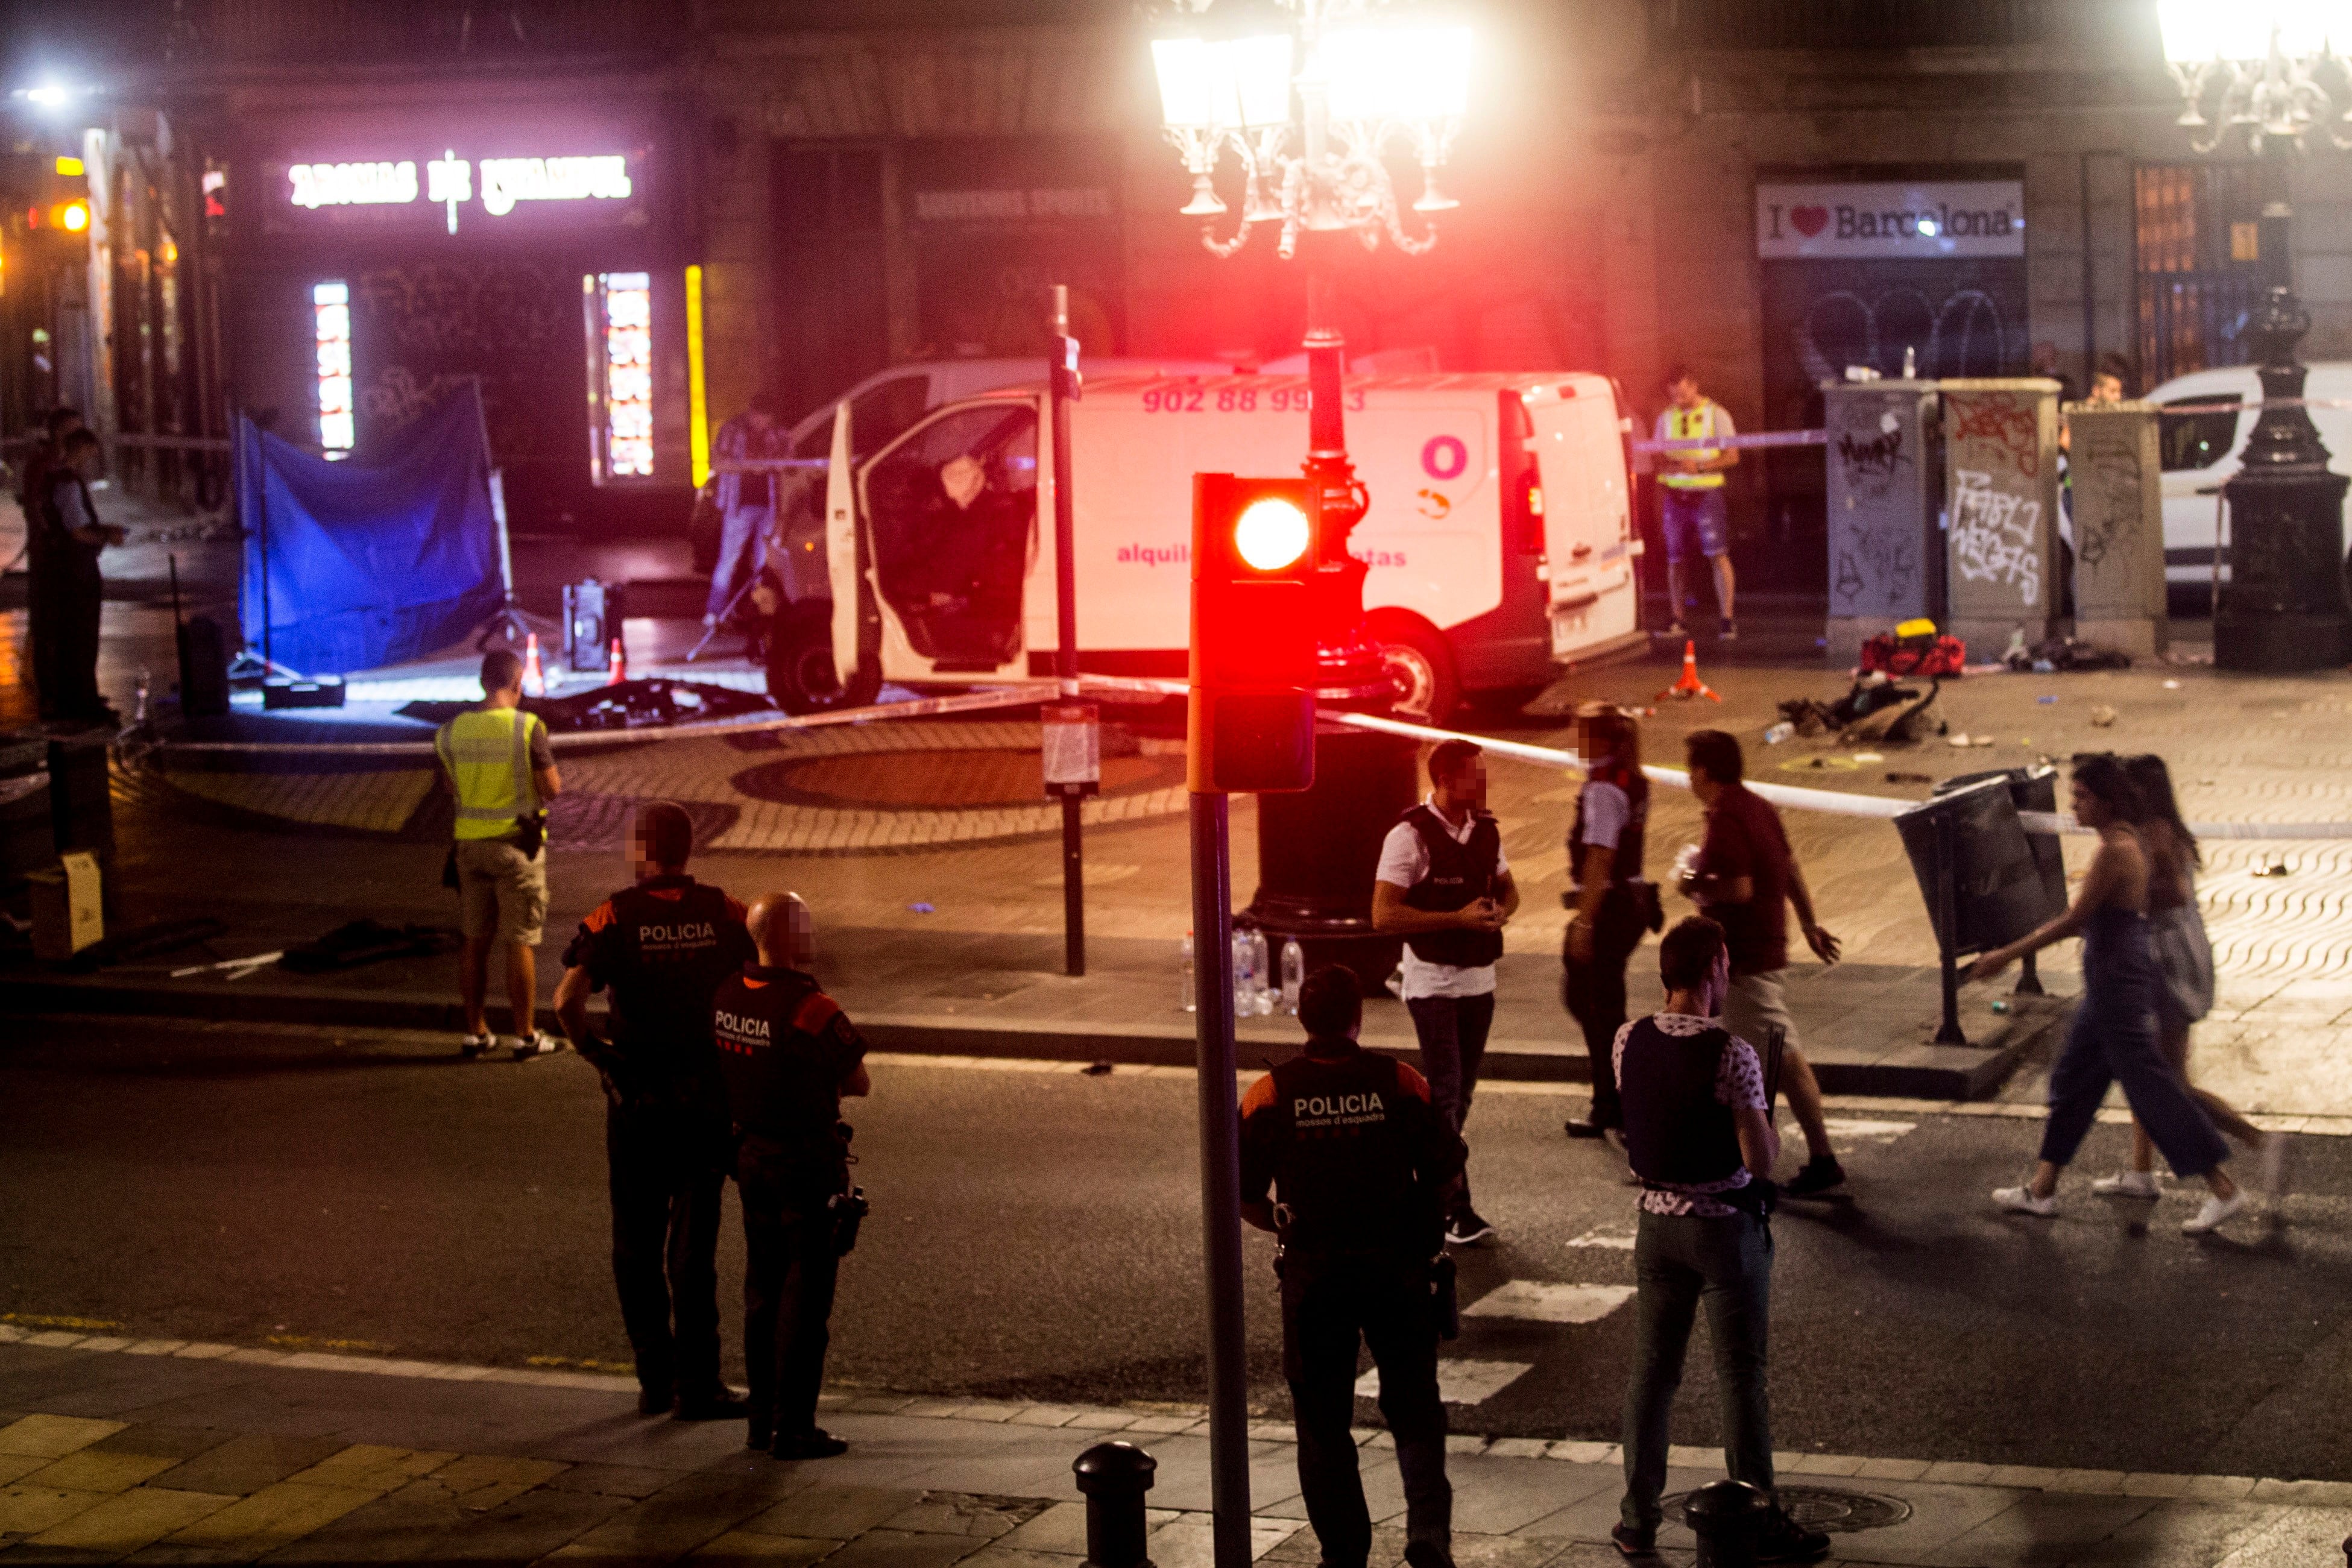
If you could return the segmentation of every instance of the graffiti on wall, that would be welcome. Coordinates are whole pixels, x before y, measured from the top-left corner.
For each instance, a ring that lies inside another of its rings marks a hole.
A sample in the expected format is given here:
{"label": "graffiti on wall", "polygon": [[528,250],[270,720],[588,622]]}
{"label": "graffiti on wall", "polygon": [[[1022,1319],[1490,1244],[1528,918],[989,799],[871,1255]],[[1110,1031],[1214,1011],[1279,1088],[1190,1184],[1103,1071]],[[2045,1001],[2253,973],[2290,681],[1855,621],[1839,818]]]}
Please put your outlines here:
{"label": "graffiti on wall", "polygon": [[2022,604],[2031,608],[2040,603],[2042,504],[1995,486],[1990,471],[1955,468],[1950,519],[1953,568],[1964,580],[1996,582],[2014,590]]}

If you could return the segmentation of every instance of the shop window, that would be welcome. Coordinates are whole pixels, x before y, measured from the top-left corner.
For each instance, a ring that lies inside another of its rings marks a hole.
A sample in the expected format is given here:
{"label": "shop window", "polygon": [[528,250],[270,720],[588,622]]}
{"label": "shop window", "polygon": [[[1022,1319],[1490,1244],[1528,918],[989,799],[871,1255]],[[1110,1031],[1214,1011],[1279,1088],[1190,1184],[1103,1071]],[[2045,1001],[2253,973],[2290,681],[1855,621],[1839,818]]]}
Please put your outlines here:
{"label": "shop window", "polygon": [[630,272],[587,275],[583,283],[588,307],[589,375],[595,407],[592,423],[592,472],[596,484],[651,478],[654,474],[651,289],[648,273]]}
{"label": "shop window", "polygon": [[2152,386],[2197,370],[2247,362],[2251,348],[2245,332],[2261,294],[2258,218],[2276,175],[2260,164],[2143,165],[2135,171],[2135,232],[2138,356],[2145,385]]}
{"label": "shop window", "polygon": [[328,460],[338,460],[347,456],[355,444],[355,424],[349,284],[338,280],[319,283],[312,287],[320,446]]}

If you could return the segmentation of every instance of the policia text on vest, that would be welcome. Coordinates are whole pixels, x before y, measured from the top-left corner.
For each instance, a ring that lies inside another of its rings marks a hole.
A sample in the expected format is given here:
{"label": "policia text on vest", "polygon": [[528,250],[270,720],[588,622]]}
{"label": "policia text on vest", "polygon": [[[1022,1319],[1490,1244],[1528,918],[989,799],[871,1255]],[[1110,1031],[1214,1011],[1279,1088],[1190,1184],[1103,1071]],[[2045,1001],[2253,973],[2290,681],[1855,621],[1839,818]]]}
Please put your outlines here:
{"label": "policia text on vest", "polygon": [[1452,1266],[1443,1249],[1444,1208],[1465,1157],[1460,1138],[1432,1102],[1429,1085],[1412,1068],[1360,1049],[1360,998],[1353,974],[1332,966],[1309,976],[1301,991],[1299,1018],[1310,1035],[1301,1054],[1256,1081],[1241,1103],[1241,1191],[1244,1219],[1277,1234],[1285,1374],[1293,1396],[1300,1484],[1324,1562],[1339,1568],[1364,1568],[1372,1538],[1351,1431],[1359,1343],[1369,1347],[1381,1378],[1380,1405],[1393,1437],[1407,1504],[1408,1562],[1415,1568],[1450,1568],[1451,1490],[1444,1474],[1445,1417],[1436,1381],[1436,1345],[1452,1333]]}
{"label": "policia text on vest", "polygon": [[489,955],[494,945],[504,947],[506,979],[520,1057],[557,1050],[558,1041],[536,1029],[535,948],[541,938],[547,904],[543,843],[544,809],[562,789],[543,720],[520,709],[521,663],[510,651],[500,649],[485,655],[479,673],[486,698],[481,706],[457,715],[436,732],[436,747],[443,785],[455,800],[454,841],[444,869],[444,882],[458,892],[465,942],[459,965],[466,1028],[463,1053],[477,1057],[495,1043],[482,1012]]}

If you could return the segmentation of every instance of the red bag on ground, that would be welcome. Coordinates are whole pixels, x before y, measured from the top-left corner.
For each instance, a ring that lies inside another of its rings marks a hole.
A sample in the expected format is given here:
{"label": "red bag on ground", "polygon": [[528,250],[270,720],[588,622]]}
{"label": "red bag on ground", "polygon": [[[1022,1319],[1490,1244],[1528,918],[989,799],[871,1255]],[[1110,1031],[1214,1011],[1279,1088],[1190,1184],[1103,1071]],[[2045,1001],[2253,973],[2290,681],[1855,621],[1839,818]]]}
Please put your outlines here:
{"label": "red bag on ground", "polygon": [[1864,673],[1883,672],[1893,677],[1958,677],[1964,672],[1967,648],[1961,639],[1948,633],[1927,633],[1903,637],[1890,632],[1869,638],[1860,648],[1859,669]]}

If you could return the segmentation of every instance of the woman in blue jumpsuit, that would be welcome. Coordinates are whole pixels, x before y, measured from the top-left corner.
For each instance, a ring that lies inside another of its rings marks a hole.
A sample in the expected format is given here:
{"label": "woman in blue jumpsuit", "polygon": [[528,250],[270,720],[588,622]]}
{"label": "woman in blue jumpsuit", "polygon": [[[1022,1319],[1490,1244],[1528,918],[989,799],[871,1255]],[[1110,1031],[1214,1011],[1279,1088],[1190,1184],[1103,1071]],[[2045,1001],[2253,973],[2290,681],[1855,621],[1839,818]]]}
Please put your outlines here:
{"label": "woman in blue jumpsuit", "polygon": [[2057,1177],[2085,1137],[2111,1082],[2119,1081],[2139,1124],[2181,1177],[2203,1177],[2211,1192],[2198,1214],[2182,1223],[2189,1233],[2210,1231],[2245,1207],[2246,1197],[2223,1168],[2228,1147],[2159,1046],[2157,1014],[2159,975],[2153,955],[2147,915],[2150,863],[2134,826],[2142,815],[2139,798],[2121,760],[2110,753],[2074,758],[2071,800],[2077,822],[2098,832],[2100,841],[2072,906],[2028,936],[1980,956],[1969,978],[1988,980],[2019,957],[2075,935],[2082,937],[2083,991],[2048,1088],[2050,1111],[2036,1171],[2026,1186],[1996,1189],[1992,1198],[2003,1209],[2042,1217],[2054,1215]]}

